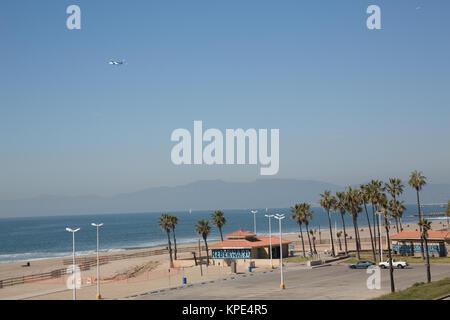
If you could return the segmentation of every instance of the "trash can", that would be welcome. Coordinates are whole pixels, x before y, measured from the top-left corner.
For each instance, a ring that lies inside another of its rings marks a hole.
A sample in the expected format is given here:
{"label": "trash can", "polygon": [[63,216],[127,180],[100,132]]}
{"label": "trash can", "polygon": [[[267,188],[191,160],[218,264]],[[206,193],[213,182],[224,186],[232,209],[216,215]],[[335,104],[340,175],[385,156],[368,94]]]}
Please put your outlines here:
{"label": "trash can", "polygon": [[182,280],[182,284],[186,284],[187,282],[187,281],[186,277],[183,277]]}

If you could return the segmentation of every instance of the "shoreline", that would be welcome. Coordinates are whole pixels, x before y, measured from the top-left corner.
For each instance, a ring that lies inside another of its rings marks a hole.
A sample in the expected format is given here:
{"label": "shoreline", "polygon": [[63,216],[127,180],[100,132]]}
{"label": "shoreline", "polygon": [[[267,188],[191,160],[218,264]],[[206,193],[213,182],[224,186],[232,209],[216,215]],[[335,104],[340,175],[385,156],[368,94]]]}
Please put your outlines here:
{"label": "shoreline", "polygon": [[[205,276],[201,276],[199,266],[181,268],[175,268],[168,274],[169,260],[168,252],[151,255],[132,255],[137,253],[166,249],[166,246],[153,247],[125,250],[121,250],[120,253],[131,256],[119,260],[112,259],[100,266],[102,279],[105,279],[102,285],[106,299],[123,297],[128,294],[146,290],[170,287],[173,282],[181,283],[181,275],[185,275],[190,283],[200,282],[209,279],[213,280],[230,274],[229,268],[212,265],[204,270]],[[3,287],[0,291],[0,299],[28,299],[24,296],[34,296],[38,299],[71,299],[71,290],[64,289],[67,276],[52,279],[20,284],[13,286]],[[8,262],[0,264],[0,280],[51,272],[58,269],[70,267],[64,264],[64,260],[70,259],[71,256],[53,258],[45,258],[33,261],[30,267],[22,267],[24,261]],[[198,254],[198,245],[193,243],[177,245],[178,253],[178,260],[193,259],[191,250],[179,250],[190,246]],[[319,245],[319,237],[316,233],[316,246],[318,253],[330,249],[329,238],[329,227],[325,230],[321,230],[322,243]],[[283,239],[293,241],[294,249],[298,256],[302,248],[300,236],[298,232],[295,233],[283,233]],[[361,244],[362,250],[370,250],[369,230],[366,226],[358,226],[362,241]],[[95,299],[95,286],[85,285],[80,293],[84,292],[82,296],[86,299]],[[132,274],[150,264],[155,267],[150,270],[146,271],[138,276],[119,280],[121,274]],[[92,279],[96,277],[96,267],[91,265],[87,270],[82,271],[83,279]],[[76,255],[82,265],[82,259],[95,259],[97,254]],[[353,225],[347,224],[346,229],[348,236],[354,237]],[[404,230],[415,229],[417,225],[413,223],[404,223]],[[309,247],[305,229],[303,230],[305,242],[305,251],[309,251]],[[99,255],[102,257],[115,255],[118,251],[110,251]],[[433,224],[433,230],[442,229],[444,224]],[[348,250],[354,250],[354,241],[348,241]],[[383,248],[385,246],[385,234],[382,229]],[[335,238],[335,248],[340,252],[338,242]],[[257,268],[254,272],[263,272],[265,268]],[[117,281],[111,281],[106,279],[113,279],[119,277]],[[202,240],[202,255],[205,253]],[[59,290],[58,292],[48,293],[52,290]],[[342,249],[345,243],[341,238]],[[247,272],[243,268],[240,272]],[[391,226],[395,231],[395,226]],[[337,231],[342,231],[338,227]],[[274,232],[273,236],[278,236]]]}
{"label": "shoreline", "polygon": [[[120,253],[129,253],[140,252],[150,250],[163,250],[167,248],[167,245],[154,245],[156,246],[135,247],[111,249],[105,249],[105,251],[100,250],[100,256],[105,256]],[[65,259],[72,258],[72,252],[68,252],[66,253],[57,253],[53,256],[15,260],[4,261],[0,261],[0,272],[2,266],[13,263],[19,263],[34,262],[46,260]],[[197,245],[197,241],[193,241],[183,242],[183,239],[177,239],[177,248],[189,247],[192,246]],[[96,255],[96,250],[90,250],[88,251],[81,251],[81,254],[76,254],[76,257],[83,258],[94,256]],[[290,232],[283,233],[283,237],[286,236],[290,240],[297,241],[301,239],[294,237],[299,234],[299,231],[294,232],[290,231]],[[327,239],[329,230],[328,226],[324,224],[321,228],[322,239]],[[346,228],[347,234],[352,235],[354,232],[353,223],[347,223]],[[441,222],[441,224],[445,225],[446,218],[435,218],[430,220],[433,222]],[[316,230],[316,240],[319,240],[318,229],[314,227],[308,230]],[[417,224],[418,220],[411,222],[404,222],[405,225]],[[303,231],[306,242],[307,242],[307,237],[305,228],[303,226]],[[269,236],[268,232],[258,233],[261,236]],[[367,224],[360,224],[358,228],[367,228]],[[220,239],[215,239],[207,242],[211,243],[220,241]],[[10,255],[16,255],[27,254],[29,253],[11,253]],[[343,228],[338,227],[336,232],[343,231]],[[272,235],[277,238],[278,232],[273,232]],[[391,222],[391,228],[395,228],[395,224]],[[332,222],[333,236],[334,234],[334,223]],[[342,237],[340,241],[344,241]],[[203,239],[201,243],[203,247]],[[382,233],[385,232],[383,228]],[[172,250],[173,248],[173,241],[172,243]],[[397,233],[395,232],[390,234]]]}

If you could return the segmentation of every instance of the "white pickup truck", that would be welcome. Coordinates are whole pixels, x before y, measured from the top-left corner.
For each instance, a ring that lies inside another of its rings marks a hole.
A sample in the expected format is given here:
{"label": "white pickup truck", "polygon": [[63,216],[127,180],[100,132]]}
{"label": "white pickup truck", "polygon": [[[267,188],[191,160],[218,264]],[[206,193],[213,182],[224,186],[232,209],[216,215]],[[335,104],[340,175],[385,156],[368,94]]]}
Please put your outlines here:
{"label": "white pickup truck", "polygon": [[[392,263],[393,267],[396,268],[404,268],[408,266],[408,263],[403,261],[397,261],[393,260]],[[387,260],[387,261],[379,263],[379,267],[384,268],[389,268],[389,260]]]}

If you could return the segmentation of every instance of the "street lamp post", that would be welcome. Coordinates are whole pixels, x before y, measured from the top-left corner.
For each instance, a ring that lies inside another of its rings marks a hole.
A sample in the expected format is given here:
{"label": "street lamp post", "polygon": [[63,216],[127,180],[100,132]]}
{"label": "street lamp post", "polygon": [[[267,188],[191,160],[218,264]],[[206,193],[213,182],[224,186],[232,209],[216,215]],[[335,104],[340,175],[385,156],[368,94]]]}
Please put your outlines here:
{"label": "street lamp post", "polygon": [[270,251],[270,269],[273,269],[272,254],[272,244],[271,227],[271,217],[274,217],[274,215],[267,215],[267,214],[264,216],[268,217],[269,221],[269,235]]}
{"label": "street lamp post", "polygon": [[254,215],[254,232],[256,236],[256,213],[259,211],[255,210],[251,210],[251,213],[255,214]]}
{"label": "street lamp post", "polygon": [[75,233],[81,229],[79,228],[78,228],[74,230],[70,228],[67,227],[66,230],[67,231],[72,233],[73,235],[73,300],[76,300],[76,289],[77,281],[76,276],[77,272],[76,272],[75,253]]}
{"label": "street lamp post", "polygon": [[285,289],[284,281],[283,277],[283,273],[282,252],[282,233],[281,220],[285,218],[284,214],[275,214],[274,218],[276,218],[279,222],[280,243],[280,274],[281,278],[280,289]]}
{"label": "street lamp post", "polygon": [[97,292],[96,299],[101,299],[100,288],[100,274],[99,257],[99,227],[103,227],[103,223],[98,224],[92,223],[90,224],[95,227],[96,227],[97,231]]}

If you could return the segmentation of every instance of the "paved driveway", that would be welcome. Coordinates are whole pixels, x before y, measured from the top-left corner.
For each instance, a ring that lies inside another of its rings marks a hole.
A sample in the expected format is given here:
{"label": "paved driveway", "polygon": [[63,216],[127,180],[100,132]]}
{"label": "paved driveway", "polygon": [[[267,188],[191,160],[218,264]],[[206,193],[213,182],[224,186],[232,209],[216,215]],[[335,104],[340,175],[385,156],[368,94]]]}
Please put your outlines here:
{"label": "paved driveway", "polygon": [[[345,265],[333,265],[309,269],[299,266],[290,266],[284,269],[286,290],[279,290],[280,278],[279,270],[262,274],[254,274],[236,275],[235,279],[219,280],[197,284],[175,289],[167,289],[161,292],[146,293],[142,295],[135,296],[136,299],[173,299],[177,300],[192,299],[197,300],[226,299],[230,300],[241,299],[245,300],[258,299],[369,299],[390,292],[389,270],[381,269],[381,290],[369,290],[366,283],[369,276],[365,270],[356,270],[350,269]],[[413,265],[407,269],[395,269],[394,274],[396,289],[404,289],[418,282],[426,282],[426,270],[424,265]],[[445,265],[432,265],[432,279],[437,280],[450,276],[450,264]]]}

